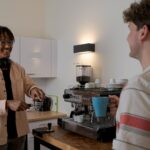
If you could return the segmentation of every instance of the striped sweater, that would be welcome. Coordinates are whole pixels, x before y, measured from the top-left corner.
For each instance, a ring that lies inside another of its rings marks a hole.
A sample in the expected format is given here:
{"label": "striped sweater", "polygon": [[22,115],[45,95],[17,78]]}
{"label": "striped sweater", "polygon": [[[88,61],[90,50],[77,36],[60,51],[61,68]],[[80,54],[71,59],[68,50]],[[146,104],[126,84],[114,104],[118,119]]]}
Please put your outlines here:
{"label": "striped sweater", "polygon": [[117,128],[116,139],[113,140],[113,149],[116,150],[150,150],[150,67],[148,67],[142,74],[138,76],[131,80],[123,90],[120,97],[120,100],[116,116]]}

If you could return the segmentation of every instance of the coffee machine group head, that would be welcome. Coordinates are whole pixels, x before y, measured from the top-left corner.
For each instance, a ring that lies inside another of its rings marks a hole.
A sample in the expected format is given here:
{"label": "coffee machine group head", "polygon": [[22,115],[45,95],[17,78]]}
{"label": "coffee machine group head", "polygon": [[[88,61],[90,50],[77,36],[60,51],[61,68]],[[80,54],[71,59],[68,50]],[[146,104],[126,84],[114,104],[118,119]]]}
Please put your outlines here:
{"label": "coffee machine group head", "polygon": [[79,82],[81,87],[85,87],[84,86],[86,83],[90,82],[92,74],[92,67],[89,65],[76,65],[76,81]]}

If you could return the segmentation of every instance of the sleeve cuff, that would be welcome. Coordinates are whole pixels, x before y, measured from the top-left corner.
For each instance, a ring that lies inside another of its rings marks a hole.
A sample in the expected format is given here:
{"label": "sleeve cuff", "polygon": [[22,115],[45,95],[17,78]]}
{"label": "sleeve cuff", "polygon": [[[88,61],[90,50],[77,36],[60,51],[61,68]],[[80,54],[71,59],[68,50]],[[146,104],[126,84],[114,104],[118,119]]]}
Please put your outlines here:
{"label": "sleeve cuff", "polygon": [[141,150],[141,147],[137,146],[138,145],[133,145],[133,144],[122,141],[115,139],[113,141],[113,148],[111,149],[116,150]]}
{"label": "sleeve cuff", "polygon": [[6,108],[6,100],[0,100],[0,115],[5,115],[7,113]]}

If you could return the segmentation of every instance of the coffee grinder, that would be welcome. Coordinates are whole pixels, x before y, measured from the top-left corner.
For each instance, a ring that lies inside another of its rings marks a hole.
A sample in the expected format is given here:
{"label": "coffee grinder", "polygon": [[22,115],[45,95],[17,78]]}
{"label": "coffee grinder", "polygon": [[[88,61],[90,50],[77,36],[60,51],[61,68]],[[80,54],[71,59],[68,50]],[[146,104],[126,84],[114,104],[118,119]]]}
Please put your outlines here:
{"label": "coffee grinder", "polygon": [[85,84],[89,82],[90,82],[92,74],[92,67],[89,65],[76,65],[76,81],[80,83],[80,87],[83,88],[84,88]]}

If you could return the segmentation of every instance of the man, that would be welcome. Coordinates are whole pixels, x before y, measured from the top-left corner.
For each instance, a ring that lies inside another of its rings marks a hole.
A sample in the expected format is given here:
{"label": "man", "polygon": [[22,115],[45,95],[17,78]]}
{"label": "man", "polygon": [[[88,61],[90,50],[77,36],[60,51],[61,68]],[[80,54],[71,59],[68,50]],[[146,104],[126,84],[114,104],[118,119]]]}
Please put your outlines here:
{"label": "man", "polygon": [[14,41],[15,40],[12,32],[7,27],[1,26],[0,27],[0,150],[24,150],[25,140],[25,138],[28,132],[29,131],[27,121],[26,114],[25,110],[29,107],[28,106],[25,102],[25,94],[26,94],[34,99],[38,97],[40,100],[44,99],[44,94],[42,90],[38,88],[34,82],[32,80],[25,72],[25,71],[21,66],[10,59],[9,59],[12,49]]}
{"label": "man", "polygon": [[131,80],[127,84],[122,91],[120,98],[120,100],[115,96],[110,96],[110,100],[112,103],[111,107],[111,112],[114,116],[119,101],[119,104],[116,115],[116,121],[117,129],[116,138],[113,142],[113,149],[118,150],[150,150],[150,0],[141,0],[139,3],[135,2],[131,4],[130,8],[129,8],[123,12],[124,22],[128,23],[129,31],[128,38],[127,38],[130,48],[130,56],[139,60],[143,69],[143,73],[137,76]]}

